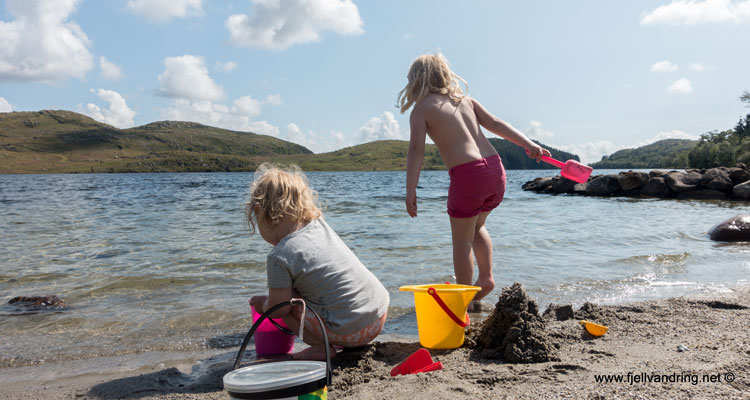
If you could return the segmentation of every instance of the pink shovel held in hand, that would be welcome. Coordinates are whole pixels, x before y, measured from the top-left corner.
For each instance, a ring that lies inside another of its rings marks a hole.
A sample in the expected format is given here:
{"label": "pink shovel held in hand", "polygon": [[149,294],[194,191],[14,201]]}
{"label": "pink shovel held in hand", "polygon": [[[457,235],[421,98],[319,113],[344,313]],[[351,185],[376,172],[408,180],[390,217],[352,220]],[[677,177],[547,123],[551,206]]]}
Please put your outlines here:
{"label": "pink shovel held in hand", "polygon": [[542,160],[561,169],[561,175],[564,177],[579,183],[585,183],[591,175],[593,168],[582,164],[574,160],[568,160],[564,163],[553,158],[545,156],[541,156]]}

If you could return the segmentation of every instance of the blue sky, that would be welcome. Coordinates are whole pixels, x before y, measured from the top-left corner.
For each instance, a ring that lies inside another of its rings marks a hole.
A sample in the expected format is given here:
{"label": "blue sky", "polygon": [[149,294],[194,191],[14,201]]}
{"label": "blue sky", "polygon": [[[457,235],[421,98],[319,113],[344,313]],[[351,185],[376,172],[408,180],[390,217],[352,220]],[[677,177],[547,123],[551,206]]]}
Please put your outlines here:
{"label": "blue sky", "polygon": [[187,120],[230,129],[268,134],[304,145],[318,153],[378,139],[408,139],[408,115],[401,115],[394,105],[412,59],[422,54],[441,50],[469,85],[469,94],[531,138],[580,155],[585,162],[592,162],[619,149],[643,145],[665,137],[696,138],[705,131],[730,129],[748,111],[738,99],[744,90],[750,90],[750,52],[746,51],[750,30],[750,0],[639,1],[492,1],[204,0],[0,0],[0,112],[66,108],[124,129],[161,120]]}

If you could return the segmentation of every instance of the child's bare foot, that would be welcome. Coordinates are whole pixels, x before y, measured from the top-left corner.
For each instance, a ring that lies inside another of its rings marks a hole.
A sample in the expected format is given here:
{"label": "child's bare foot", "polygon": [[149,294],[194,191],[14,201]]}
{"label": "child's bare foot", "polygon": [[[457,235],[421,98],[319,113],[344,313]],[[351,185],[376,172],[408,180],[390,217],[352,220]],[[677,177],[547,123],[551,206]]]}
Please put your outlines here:
{"label": "child's bare foot", "polygon": [[494,278],[490,276],[491,277],[484,279],[479,277],[473,285],[481,287],[481,290],[477,293],[473,299],[473,302],[477,302],[477,303],[490,293],[494,289],[495,285]]}
{"label": "child's bare foot", "polygon": [[[299,360],[326,361],[325,344],[321,344],[312,346],[294,354],[292,359]],[[329,348],[330,358],[333,358],[337,355],[336,350],[332,345]]]}

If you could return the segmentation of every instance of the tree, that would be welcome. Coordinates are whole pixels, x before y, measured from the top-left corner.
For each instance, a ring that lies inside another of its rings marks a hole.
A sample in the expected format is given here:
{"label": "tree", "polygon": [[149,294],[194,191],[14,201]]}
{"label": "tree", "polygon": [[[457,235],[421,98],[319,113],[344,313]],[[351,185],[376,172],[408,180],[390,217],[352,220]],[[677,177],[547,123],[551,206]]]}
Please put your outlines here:
{"label": "tree", "polygon": [[750,91],[746,90],[745,90],[740,97],[740,100],[745,103],[747,103],[750,108]]}

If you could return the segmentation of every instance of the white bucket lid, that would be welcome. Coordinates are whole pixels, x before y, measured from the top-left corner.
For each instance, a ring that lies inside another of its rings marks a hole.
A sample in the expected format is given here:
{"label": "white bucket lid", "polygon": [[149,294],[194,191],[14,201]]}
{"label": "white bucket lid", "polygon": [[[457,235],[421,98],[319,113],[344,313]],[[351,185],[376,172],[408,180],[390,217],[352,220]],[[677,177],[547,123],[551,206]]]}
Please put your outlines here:
{"label": "white bucket lid", "polygon": [[285,361],[266,363],[244,367],[227,373],[223,378],[224,387],[227,391],[239,393],[257,393],[293,387],[326,378],[327,363],[315,361]]}

